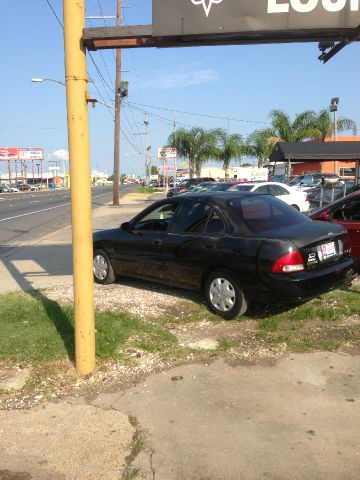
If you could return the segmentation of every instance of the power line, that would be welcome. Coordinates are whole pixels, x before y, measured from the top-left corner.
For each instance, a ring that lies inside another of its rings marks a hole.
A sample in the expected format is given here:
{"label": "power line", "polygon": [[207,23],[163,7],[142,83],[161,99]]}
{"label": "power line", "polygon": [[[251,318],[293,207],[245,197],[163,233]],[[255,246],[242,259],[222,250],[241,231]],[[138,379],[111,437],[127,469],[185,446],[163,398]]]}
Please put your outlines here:
{"label": "power line", "polygon": [[209,114],[204,114],[192,112],[183,111],[172,108],[161,107],[157,106],[138,103],[132,102],[128,102],[134,105],[136,105],[144,107],[167,111],[184,114],[188,115],[197,116],[208,118],[218,119],[230,121],[242,122],[246,123],[257,124],[270,125],[270,122],[257,121],[242,119],[235,118]]}
{"label": "power line", "polygon": [[56,13],[49,0],[46,0],[46,1],[48,5],[52,11],[57,20],[60,25],[62,29],[64,29],[63,25],[61,21]]}
{"label": "power line", "polygon": [[88,52],[90,58],[97,72],[100,79],[105,87],[107,87],[108,90],[105,89],[106,92],[110,101],[113,102],[114,100],[115,99],[111,97],[109,93],[109,90],[112,94],[114,93],[113,89],[109,85],[102,74],[93,57],[91,53],[92,52]]}
{"label": "power line", "polygon": [[[116,84],[115,83],[115,82],[111,77],[104,55],[102,50],[99,51],[103,63],[109,79],[110,83]],[[91,19],[88,18],[89,23],[92,28],[93,26]],[[102,14],[102,11],[100,6],[100,14]],[[88,17],[86,10],[85,12],[86,16]],[[106,26],[106,23],[105,24]]]}

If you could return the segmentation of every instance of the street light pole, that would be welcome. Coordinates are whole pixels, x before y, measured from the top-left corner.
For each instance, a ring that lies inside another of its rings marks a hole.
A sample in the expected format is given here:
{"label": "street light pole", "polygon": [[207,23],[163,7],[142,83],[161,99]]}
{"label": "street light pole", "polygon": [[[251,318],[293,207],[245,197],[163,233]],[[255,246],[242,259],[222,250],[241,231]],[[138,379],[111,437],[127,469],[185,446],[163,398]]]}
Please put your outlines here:
{"label": "street light pole", "polygon": [[[115,115],[114,138],[114,170],[113,193],[113,205],[118,206],[120,202],[120,142],[121,120],[121,59],[121,49],[116,49],[116,68],[115,91]],[[117,0],[117,12],[116,23],[119,28],[122,22],[122,0]]]}
{"label": "street light pole", "polygon": [[71,208],[73,259],[74,305],[75,321],[75,355],[76,367],[79,374],[85,375],[95,371],[95,329],[94,306],[93,261],[90,166],[90,157],[87,84],[86,51],[83,41],[83,31],[85,27],[85,0],[63,0],[64,28],[65,68],[67,108],[68,137],[71,180]]}
{"label": "street light pole", "polygon": [[[337,140],[337,113],[339,101],[339,97],[336,97],[331,99],[330,110],[330,112],[333,112],[334,116],[334,123],[333,127],[334,135],[334,142],[338,141]],[[336,175],[337,171],[337,161],[334,161],[334,172]]]}

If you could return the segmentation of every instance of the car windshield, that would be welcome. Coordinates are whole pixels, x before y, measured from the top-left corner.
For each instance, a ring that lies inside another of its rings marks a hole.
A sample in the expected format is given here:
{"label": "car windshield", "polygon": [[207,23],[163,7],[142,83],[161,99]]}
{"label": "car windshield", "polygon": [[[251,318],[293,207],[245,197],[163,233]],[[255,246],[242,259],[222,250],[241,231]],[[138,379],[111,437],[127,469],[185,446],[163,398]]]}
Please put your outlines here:
{"label": "car windshield", "polygon": [[304,186],[312,186],[316,185],[321,181],[322,175],[320,174],[316,175],[307,175],[301,180],[301,184]]}
{"label": "car windshield", "polygon": [[232,185],[226,184],[216,184],[214,185],[213,185],[207,190],[212,191],[224,191],[228,190],[231,186]]}
{"label": "car windshield", "polygon": [[214,184],[212,183],[199,183],[199,184],[191,186],[188,190],[189,192],[193,192],[206,191]]}
{"label": "car windshield", "polygon": [[295,209],[291,207],[284,202],[274,197],[266,195],[260,195],[249,197],[241,197],[230,200],[228,204],[236,214],[240,220],[247,228],[250,233],[261,233],[269,231],[302,224],[310,220]]}
{"label": "car windshield", "polygon": [[253,187],[255,185],[247,185],[243,184],[245,185],[236,185],[230,188],[229,191],[250,191]]}
{"label": "car windshield", "polygon": [[293,186],[298,184],[299,183],[301,182],[304,177],[302,176],[297,176],[299,177],[295,177],[291,178],[290,176],[290,181],[288,183],[289,186]]}
{"label": "car windshield", "polygon": [[178,187],[187,187],[191,184],[190,180],[185,180],[177,184]]}

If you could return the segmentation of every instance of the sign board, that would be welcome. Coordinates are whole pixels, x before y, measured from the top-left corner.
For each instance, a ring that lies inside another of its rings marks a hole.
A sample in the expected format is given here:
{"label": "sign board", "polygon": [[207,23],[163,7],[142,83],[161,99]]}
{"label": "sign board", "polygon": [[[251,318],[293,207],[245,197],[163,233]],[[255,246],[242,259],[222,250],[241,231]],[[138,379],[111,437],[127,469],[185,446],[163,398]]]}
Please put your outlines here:
{"label": "sign board", "polygon": [[315,31],[326,32],[355,29],[360,23],[360,0],[355,0],[153,0],[153,36],[181,36],[209,34],[248,34],[254,38],[259,34],[265,36],[270,42],[278,32],[287,32],[296,38],[296,34],[303,38],[305,32]]}
{"label": "sign board", "polygon": [[158,172],[174,171],[177,169],[173,166],[158,166],[157,168]]}
{"label": "sign board", "polygon": [[178,153],[176,148],[172,147],[158,147],[158,158],[161,159],[175,159],[178,157]]}
{"label": "sign board", "polygon": [[0,148],[0,160],[16,160],[18,159],[18,155],[19,153],[18,148]]}
{"label": "sign board", "polygon": [[32,148],[19,148],[19,159],[22,160],[43,160],[43,150],[40,148],[34,147]]}
{"label": "sign board", "polygon": [[39,160],[43,160],[44,156],[43,149],[36,147],[13,147],[9,148],[0,148],[0,160],[15,160],[24,161]]}

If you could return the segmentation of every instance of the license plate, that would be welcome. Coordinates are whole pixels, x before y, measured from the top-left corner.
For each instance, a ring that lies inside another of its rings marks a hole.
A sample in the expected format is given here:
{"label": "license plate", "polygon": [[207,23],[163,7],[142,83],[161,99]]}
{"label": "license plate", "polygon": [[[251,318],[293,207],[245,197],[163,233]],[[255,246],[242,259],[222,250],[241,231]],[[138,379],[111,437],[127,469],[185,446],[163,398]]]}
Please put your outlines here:
{"label": "license plate", "polygon": [[332,256],[336,255],[335,242],[330,242],[326,244],[323,244],[321,247],[323,258],[323,260],[325,260]]}

